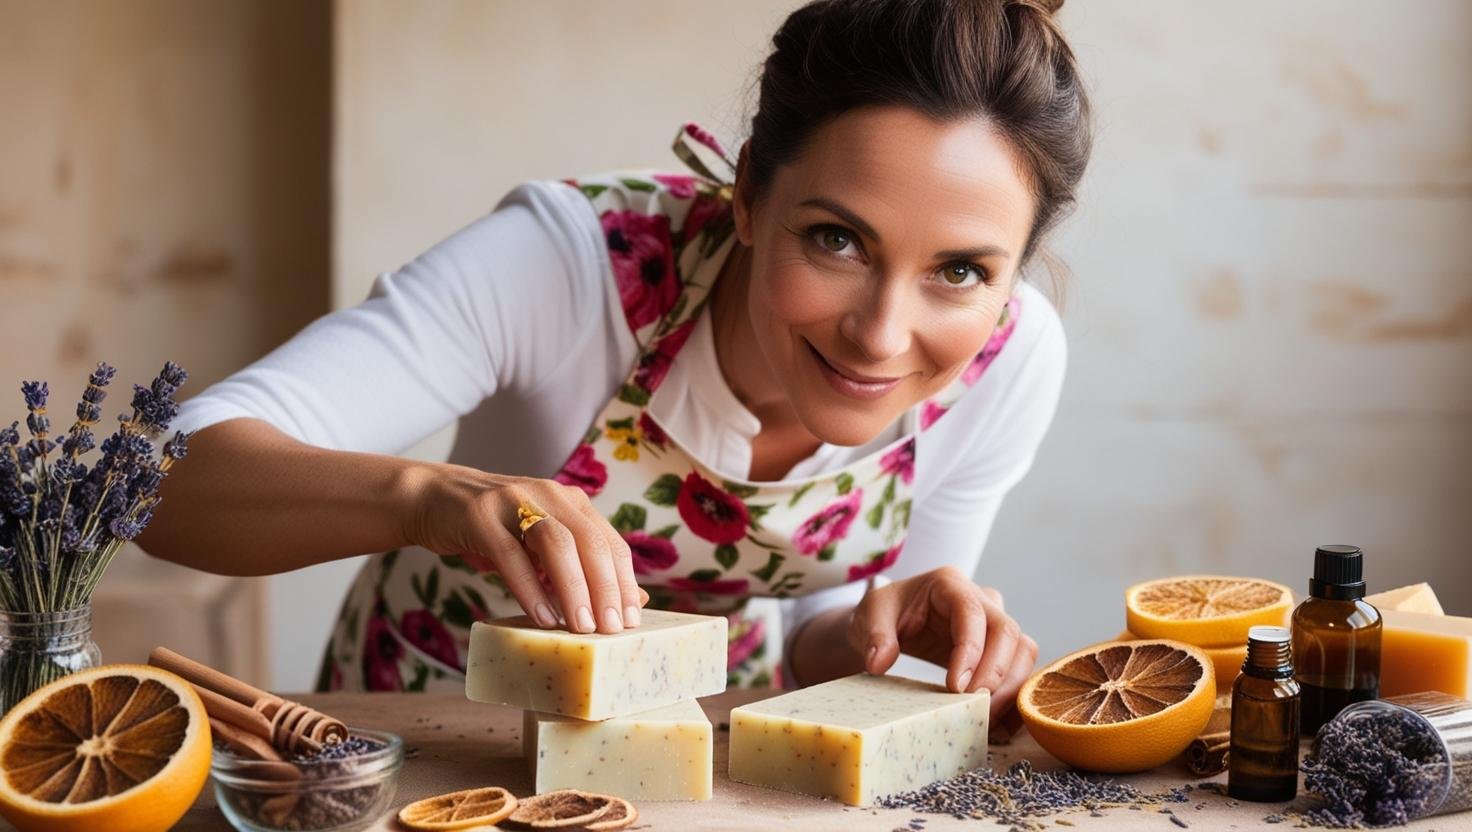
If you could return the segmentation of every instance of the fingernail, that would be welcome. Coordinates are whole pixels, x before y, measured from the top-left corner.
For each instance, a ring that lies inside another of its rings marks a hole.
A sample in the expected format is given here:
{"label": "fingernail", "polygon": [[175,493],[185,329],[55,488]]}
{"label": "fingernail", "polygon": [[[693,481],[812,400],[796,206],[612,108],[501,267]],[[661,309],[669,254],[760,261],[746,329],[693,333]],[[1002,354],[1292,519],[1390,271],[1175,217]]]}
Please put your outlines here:
{"label": "fingernail", "polygon": [[973,669],[967,669],[962,671],[959,677],[959,690],[963,692],[967,690],[970,679],[971,680],[973,673]]}
{"label": "fingernail", "polygon": [[624,619],[625,626],[630,627],[637,627],[640,623],[640,618],[639,607],[630,604],[625,610]]}
{"label": "fingernail", "polygon": [[622,619],[617,609],[613,607],[607,607],[603,614],[603,623],[604,629],[613,632],[620,632],[623,628],[623,624]]}
{"label": "fingernail", "polygon": [[534,617],[539,626],[546,628],[551,628],[557,626],[557,617],[549,604],[544,602],[538,604],[534,610]]}
{"label": "fingernail", "polygon": [[591,612],[589,608],[585,606],[579,606],[575,613],[577,625],[580,632],[590,632],[596,630],[596,625]]}

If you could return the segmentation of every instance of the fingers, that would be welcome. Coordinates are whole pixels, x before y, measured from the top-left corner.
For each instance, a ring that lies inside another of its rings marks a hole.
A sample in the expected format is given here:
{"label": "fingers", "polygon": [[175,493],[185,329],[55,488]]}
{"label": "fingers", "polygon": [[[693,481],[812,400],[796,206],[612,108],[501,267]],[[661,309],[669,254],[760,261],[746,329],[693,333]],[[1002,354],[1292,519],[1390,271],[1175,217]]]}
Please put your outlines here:
{"label": "fingers", "polygon": [[1009,717],[1014,710],[1013,706],[1017,693],[1035,668],[1038,649],[1036,642],[1026,635],[1021,635],[1008,670],[1004,679],[993,691],[990,706],[993,721],[1006,725],[1008,720],[1003,717]]}
{"label": "fingers", "polygon": [[558,626],[558,617],[540,582],[531,555],[516,538],[499,521],[481,522],[482,531],[489,537],[482,549],[496,554],[492,558],[477,554],[461,556],[473,567],[485,571],[496,571],[521,606],[539,627],[546,629]]}
{"label": "fingers", "polygon": [[971,679],[968,692],[977,690],[983,687],[995,693],[1006,679],[1011,670],[1014,657],[1022,635],[1020,627],[997,606],[988,603],[985,607],[987,620],[987,634],[980,660]]}
{"label": "fingers", "polygon": [[603,535],[610,557],[610,561],[618,590],[622,625],[626,627],[637,627],[640,622],[640,609],[648,598],[638,586],[633,567],[632,550],[619,532],[604,519],[589,502],[583,500],[583,516]]}
{"label": "fingers", "polygon": [[849,623],[848,634],[850,643],[863,658],[865,672],[877,675],[887,672],[899,656],[898,620],[902,610],[901,593],[892,585],[871,590],[856,607]]}
{"label": "fingers", "polygon": [[581,633],[594,632],[598,627],[593,617],[588,585],[577,550],[576,540],[572,533],[560,520],[550,514],[547,518],[530,527],[524,534],[524,545],[538,560],[549,577],[569,629]]}

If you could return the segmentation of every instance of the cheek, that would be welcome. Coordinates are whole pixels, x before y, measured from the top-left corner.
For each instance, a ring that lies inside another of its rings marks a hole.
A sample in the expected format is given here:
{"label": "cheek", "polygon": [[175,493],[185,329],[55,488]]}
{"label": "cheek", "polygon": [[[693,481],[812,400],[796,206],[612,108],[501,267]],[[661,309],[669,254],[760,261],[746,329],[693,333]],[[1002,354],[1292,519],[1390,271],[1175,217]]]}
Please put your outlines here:
{"label": "cheek", "polygon": [[[940,388],[953,380],[983,348],[994,331],[1006,301],[1006,295],[998,294],[973,308],[953,308],[922,316],[916,326],[916,339],[934,373],[927,388]],[[928,394],[936,391],[927,389]]]}
{"label": "cheek", "polygon": [[817,270],[804,258],[797,256],[775,257],[753,272],[752,310],[755,327],[760,336],[786,344],[794,334],[826,340],[822,333],[814,331],[826,327],[836,327],[845,306],[844,288],[841,280]]}

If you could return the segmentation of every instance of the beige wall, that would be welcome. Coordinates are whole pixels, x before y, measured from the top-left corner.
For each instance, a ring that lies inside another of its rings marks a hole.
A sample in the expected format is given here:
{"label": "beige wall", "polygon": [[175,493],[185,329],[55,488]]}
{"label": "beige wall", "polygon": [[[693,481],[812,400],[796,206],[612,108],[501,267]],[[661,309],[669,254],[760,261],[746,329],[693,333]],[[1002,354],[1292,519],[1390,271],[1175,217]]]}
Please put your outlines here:
{"label": "beige wall", "polygon": [[[1122,627],[1121,591],[1131,581],[1181,572],[1257,573],[1305,590],[1314,545],[1347,540],[1366,546],[1374,585],[1432,579],[1452,612],[1472,614],[1472,171],[1472,6],[1459,0],[1419,0],[1411,13],[1388,14],[1379,2],[1194,2],[1117,0],[1069,3],[1062,15],[1096,91],[1100,139],[1081,208],[1056,245],[1076,272],[1065,316],[1073,357],[1062,408],[1033,473],[1005,505],[978,577],[1003,589],[1013,610],[1051,656]],[[666,148],[677,122],[695,117],[732,141],[740,138],[750,78],[774,26],[795,3],[435,3],[339,0],[333,296],[339,305],[359,299],[376,272],[394,268],[488,208],[516,181],[627,166],[677,164]]]}
{"label": "beige wall", "polygon": [[[90,367],[104,359],[120,369],[107,417],[126,403],[131,382],[147,382],[167,358],[178,361],[193,374],[186,392],[199,390],[268,350],[327,307],[330,26],[329,4],[294,0],[79,2],[0,0],[0,237],[0,414],[12,419],[24,410],[15,383],[22,378],[48,378],[59,413],[68,414]],[[267,681],[258,594],[248,583],[205,576],[150,559],[130,548],[98,594],[97,629],[106,660],[142,660],[147,646],[166,641]]]}

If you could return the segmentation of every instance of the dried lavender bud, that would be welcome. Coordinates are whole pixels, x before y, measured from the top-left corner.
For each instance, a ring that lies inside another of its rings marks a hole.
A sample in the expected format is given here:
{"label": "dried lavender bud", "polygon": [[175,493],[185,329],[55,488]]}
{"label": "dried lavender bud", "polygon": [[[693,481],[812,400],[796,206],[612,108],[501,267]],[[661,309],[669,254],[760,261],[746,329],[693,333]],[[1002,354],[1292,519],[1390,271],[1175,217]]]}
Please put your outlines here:
{"label": "dried lavender bud", "polygon": [[112,535],[117,539],[126,541],[131,540],[137,536],[142,530],[141,525],[133,521],[126,518],[117,518],[112,521],[108,527]]}
{"label": "dried lavender bud", "polygon": [[[378,783],[349,787],[334,788],[319,782],[356,774],[355,759],[381,751],[385,746],[382,742],[354,735],[340,743],[325,745],[320,753],[294,755],[291,761],[299,765],[302,776],[298,791],[285,793],[266,793],[224,786],[221,796],[235,811],[262,827],[286,830],[326,830],[360,821],[372,813],[385,787]],[[216,749],[223,753],[231,753],[228,748],[217,744]]]}
{"label": "dried lavender bud", "polygon": [[1436,733],[1419,718],[1404,710],[1390,710],[1368,714],[1356,721],[1335,720],[1321,728],[1311,752],[1303,761],[1306,788],[1323,802],[1305,814],[1305,819],[1316,825],[1339,828],[1404,824],[1434,808],[1429,803],[1438,797],[1449,762]]}
{"label": "dried lavender bud", "polygon": [[176,432],[173,439],[165,443],[163,450],[164,457],[174,460],[181,460],[187,455],[188,445],[188,441],[192,434],[183,432]]}
{"label": "dried lavender bud", "polygon": [[27,409],[33,411],[44,410],[49,394],[49,389],[47,383],[43,381],[23,381],[21,387]]}

